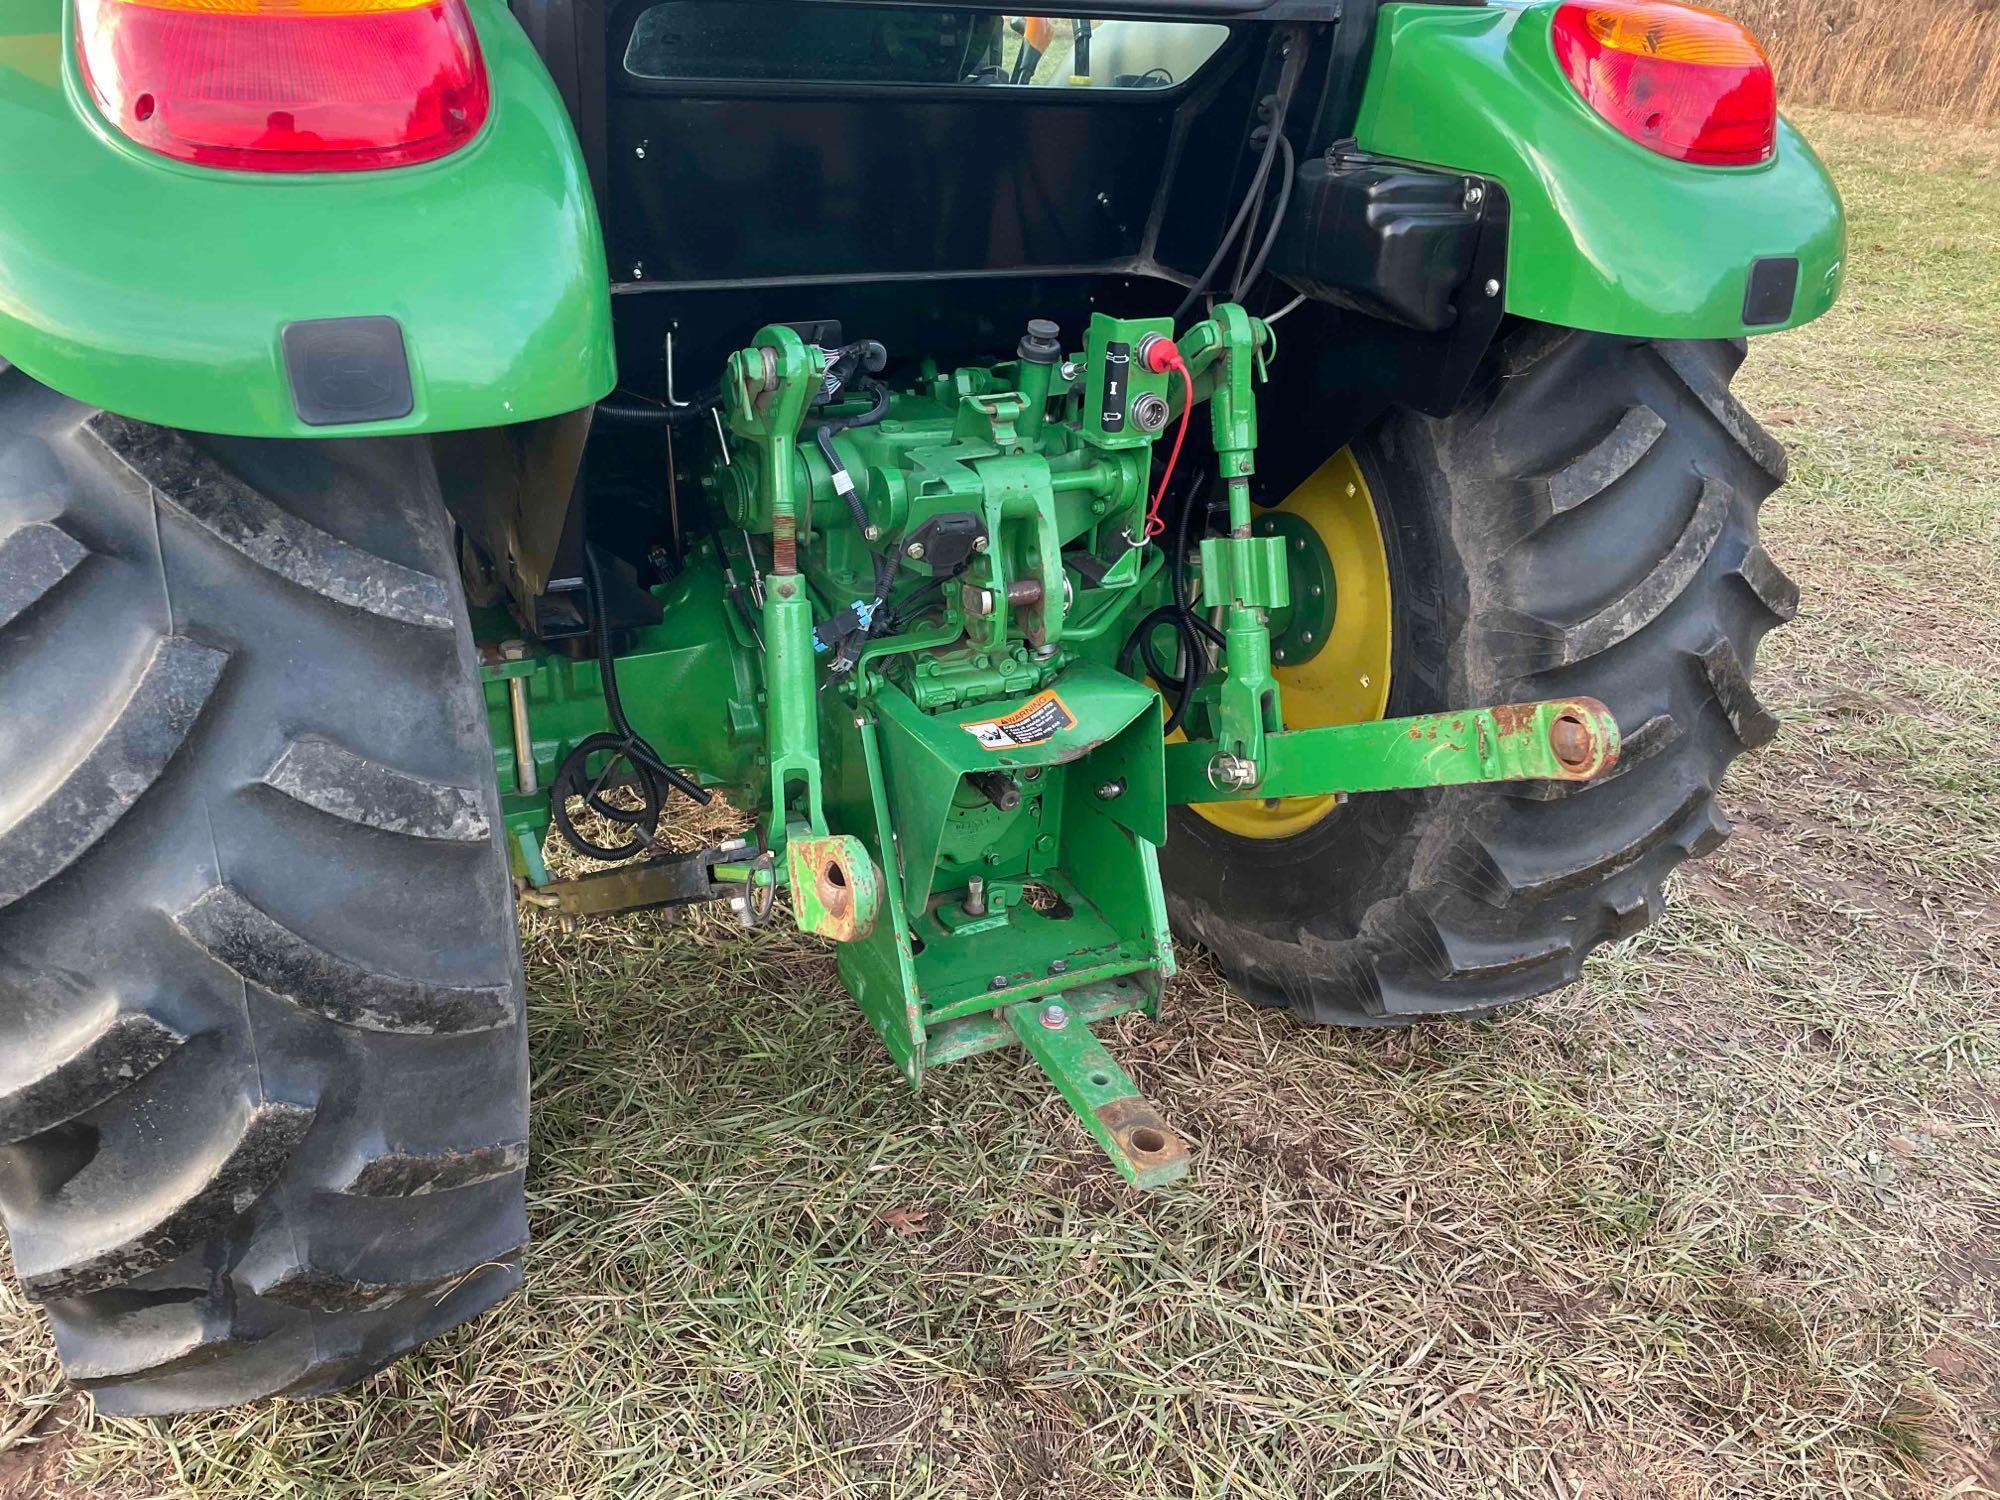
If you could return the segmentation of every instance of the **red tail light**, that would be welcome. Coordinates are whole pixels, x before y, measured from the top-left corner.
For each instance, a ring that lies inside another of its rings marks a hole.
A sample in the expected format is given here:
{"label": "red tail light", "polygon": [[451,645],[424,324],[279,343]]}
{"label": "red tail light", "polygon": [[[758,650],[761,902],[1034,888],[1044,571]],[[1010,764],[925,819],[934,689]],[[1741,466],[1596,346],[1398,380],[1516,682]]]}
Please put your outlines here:
{"label": "red tail light", "polygon": [[1594,110],[1625,135],[1648,148],[1678,160],[1714,166],[1752,165],[1769,159],[1775,150],[1776,110],[1774,82],[1769,63],[1752,34],[1730,18],[1672,0],[1568,0],[1554,15],[1555,54],[1564,73]]}
{"label": "red tail light", "polygon": [[489,91],[484,65],[463,0],[77,0],[77,46],[84,79],[106,118],[136,143],[174,159],[218,168],[291,173],[356,171],[410,165],[444,156],[472,139],[489,113]]}

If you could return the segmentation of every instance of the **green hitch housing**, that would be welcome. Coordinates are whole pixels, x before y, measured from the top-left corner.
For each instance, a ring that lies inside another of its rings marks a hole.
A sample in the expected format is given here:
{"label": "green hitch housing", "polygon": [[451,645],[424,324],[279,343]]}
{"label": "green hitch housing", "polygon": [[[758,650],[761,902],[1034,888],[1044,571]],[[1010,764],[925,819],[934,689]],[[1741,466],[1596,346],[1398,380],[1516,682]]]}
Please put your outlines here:
{"label": "green hitch housing", "polygon": [[[944,371],[927,362],[892,389],[873,380],[880,346],[817,347],[777,324],[729,359],[697,500],[716,520],[679,574],[655,588],[663,623],[635,631],[616,664],[627,713],[664,762],[725,793],[759,825],[762,847],[670,856],[578,881],[551,882],[540,858],[558,768],[585,738],[609,728],[598,664],[519,642],[486,641],[487,692],[510,848],[533,902],[565,916],[720,898],[753,922],[785,885],[798,927],[836,942],[839,975],[913,1087],[939,1064],[1012,1044],[1034,1056],[1128,1180],[1157,1187],[1185,1174],[1188,1153],[1090,1034],[1091,1025],[1130,1011],[1155,1013],[1175,963],[1158,863],[1170,805],[1540,777],[1580,780],[1614,763],[1618,729],[1600,705],[1580,700],[1287,732],[1272,666],[1271,619],[1291,606],[1293,555],[1282,535],[1253,534],[1257,386],[1272,341],[1268,326],[1227,304],[1173,342],[1169,319],[1093,316],[1081,351],[1065,359],[1052,325],[1033,324],[1014,362]],[[1200,542],[1202,606],[1220,611],[1222,648],[1198,697],[1186,740],[1166,744],[1159,691],[1117,667],[1138,620],[1170,598],[1168,560],[1146,531],[1155,457],[1189,397],[1206,405],[1229,510],[1227,533]]]}

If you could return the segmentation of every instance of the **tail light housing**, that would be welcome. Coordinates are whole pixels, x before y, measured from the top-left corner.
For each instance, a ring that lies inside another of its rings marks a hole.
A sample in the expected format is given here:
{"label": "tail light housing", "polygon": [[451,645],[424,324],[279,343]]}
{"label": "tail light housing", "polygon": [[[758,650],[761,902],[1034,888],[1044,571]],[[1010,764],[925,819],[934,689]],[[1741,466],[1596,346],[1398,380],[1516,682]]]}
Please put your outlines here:
{"label": "tail light housing", "polygon": [[347,172],[404,166],[444,157],[470,140],[486,121],[490,95],[484,63],[463,0],[76,0],[78,58],[83,78],[106,119],[135,143],[173,159],[216,168],[275,173]]}
{"label": "tail light housing", "polygon": [[1552,24],[1555,53],[1561,69],[1589,105],[1621,133],[1649,149],[1677,160],[1709,166],[1751,166],[1769,159],[1775,151],[1777,113],[1773,75],[1765,54],[1749,31],[1727,16],[1670,0],[1568,0],[1556,10]]}

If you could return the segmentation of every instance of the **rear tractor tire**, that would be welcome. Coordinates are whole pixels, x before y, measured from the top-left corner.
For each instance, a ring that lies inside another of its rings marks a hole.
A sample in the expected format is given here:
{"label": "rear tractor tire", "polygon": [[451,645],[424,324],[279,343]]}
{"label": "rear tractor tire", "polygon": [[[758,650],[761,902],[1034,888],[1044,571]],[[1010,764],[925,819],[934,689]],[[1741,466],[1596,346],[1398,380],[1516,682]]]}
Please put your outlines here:
{"label": "rear tractor tire", "polygon": [[1498,347],[1468,404],[1446,420],[1396,413],[1269,515],[1264,524],[1313,525],[1339,583],[1333,625],[1315,656],[1277,668],[1288,723],[1294,726],[1576,695],[1598,697],[1614,711],[1625,739],[1621,762],[1604,780],[1576,785],[1535,783],[1179,811],[1162,862],[1177,931],[1213,951],[1240,992],[1316,1023],[1370,1027],[1484,1013],[1574,981],[1592,947],[1636,932],[1660,913],[1662,881],[1679,862],[1712,851],[1729,831],[1715,796],[1727,766],[1778,728],[1749,683],[1760,638],[1795,612],[1798,593],[1758,543],[1758,506],[1785,478],[1785,454],[1728,392],[1742,344],[1645,342],[1527,325]]}
{"label": "rear tractor tire", "polygon": [[161,1414],[338,1388],[488,1307],[519,1285],[527,1077],[520,963],[475,656],[428,447],[417,439],[306,443],[197,438],[89,411],[0,366],[0,824],[0,1203],[20,1284],[46,1307],[67,1374],[113,1415]]}

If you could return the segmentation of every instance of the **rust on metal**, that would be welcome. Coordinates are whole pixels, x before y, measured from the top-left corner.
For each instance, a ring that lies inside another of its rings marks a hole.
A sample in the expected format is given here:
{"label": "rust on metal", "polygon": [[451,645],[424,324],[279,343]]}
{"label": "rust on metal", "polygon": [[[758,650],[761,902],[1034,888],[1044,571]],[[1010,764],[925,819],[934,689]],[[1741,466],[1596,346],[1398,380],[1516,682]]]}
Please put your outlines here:
{"label": "rust on metal", "polygon": [[851,942],[867,936],[873,929],[881,897],[882,880],[859,841],[847,836],[795,839],[789,849],[794,904],[802,929],[837,942]]}
{"label": "rust on metal", "polygon": [[1547,727],[1548,741],[1551,751],[1566,774],[1577,779],[1593,779],[1611,770],[1619,760],[1619,749],[1613,736],[1605,732],[1605,726],[1615,727],[1615,720],[1606,706],[1596,699],[1579,698],[1563,703]]}
{"label": "rust on metal", "polygon": [[1128,1095],[1111,1100],[1094,1111],[1096,1119],[1111,1135],[1141,1174],[1149,1174],[1188,1160],[1188,1150],[1185,1144],[1159,1117],[1143,1097]]}

